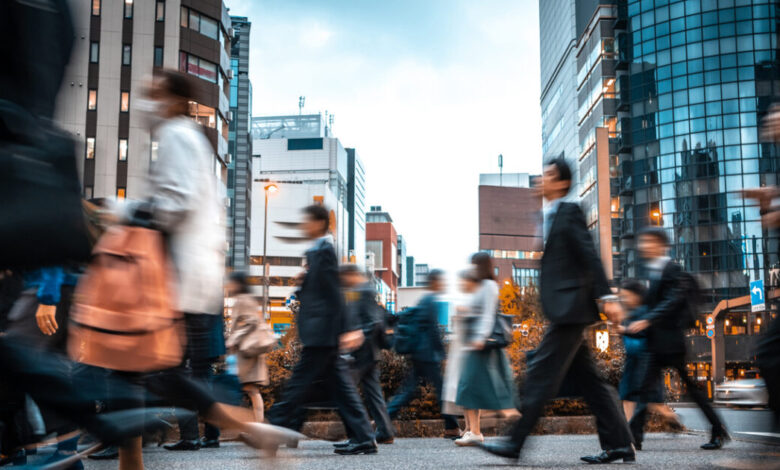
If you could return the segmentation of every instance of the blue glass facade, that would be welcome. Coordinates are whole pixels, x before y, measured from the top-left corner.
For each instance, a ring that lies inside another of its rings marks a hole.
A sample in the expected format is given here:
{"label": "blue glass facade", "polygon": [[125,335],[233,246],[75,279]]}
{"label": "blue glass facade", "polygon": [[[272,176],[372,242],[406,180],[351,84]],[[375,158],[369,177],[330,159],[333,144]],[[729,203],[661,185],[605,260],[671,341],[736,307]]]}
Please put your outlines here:
{"label": "blue glass facade", "polygon": [[763,0],[635,0],[617,3],[622,32],[615,28],[619,59],[618,68],[626,71],[617,81],[624,92],[617,95],[624,112],[618,113],[619,181],[623,272],[628,278],[637,275],[638,265],[632,237],[643,225],[663,225],[674,242],[673,257],[698,277],[711,302],[747,294],[749,281],[770,278],[769,271],[778,267],[777,241],[761,228],[759,208],[739,196],[740,189],[777,184],[778,146],[760,141],[759,125],[770,104],[780,95],[777,34],[778,10],[776,2]]}

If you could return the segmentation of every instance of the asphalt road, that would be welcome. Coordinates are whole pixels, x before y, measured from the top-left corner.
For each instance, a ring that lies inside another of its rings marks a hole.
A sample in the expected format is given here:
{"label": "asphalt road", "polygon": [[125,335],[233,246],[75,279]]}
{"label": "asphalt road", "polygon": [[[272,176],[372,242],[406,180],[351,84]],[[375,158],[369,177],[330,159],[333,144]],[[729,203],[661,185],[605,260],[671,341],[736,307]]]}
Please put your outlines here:
{"label": "asphalt road", "polygon": [[[720,407],[715,409],[725,423],[731,434],[740,438],[761,440],[780,444],[780,434],[772,429],[772,412],[767,409],[745,409]],[[671,405],[688,429],[699,431],[709,431],[710,427],[708,421],[695,405],[687,404],[678,406]]]}
{"label": "asphalt road", "polygon": [[[421,439],[399,439],[391,446],[381,446],[378,455],[344,457],[333,454],[331,444],[323,441],[303,441],[298,449],[281,449],[277,459],[270,459],[259,456],[257,452],[236,443],[224,443],[221,449],[206,449],[195,452],[171,452],[157,447],[145,449],[145,465],[147,470],[206,470],[260,469],[287,470],[368,470],[435,469],[538,468],[583,469],[587,465],[579,461],[580,456],[598,452],[598,441],[595,435],[550,435],[546,436],[531,436],[519,464],[486,454],[474,448],[458,448],[450,441],[441,438]],[[699,469],[710,468],[749,469],[758,468],[770,470],[780,469],[780,447],[736,441],[721,451],[701,451],[698,446],[705,440],[701,435],[679,434],[651,434],[646,441],[644,451],[640,452],[632,469]],[[117,470],[117,461],[102,462],[86,461],[86,470]]]}

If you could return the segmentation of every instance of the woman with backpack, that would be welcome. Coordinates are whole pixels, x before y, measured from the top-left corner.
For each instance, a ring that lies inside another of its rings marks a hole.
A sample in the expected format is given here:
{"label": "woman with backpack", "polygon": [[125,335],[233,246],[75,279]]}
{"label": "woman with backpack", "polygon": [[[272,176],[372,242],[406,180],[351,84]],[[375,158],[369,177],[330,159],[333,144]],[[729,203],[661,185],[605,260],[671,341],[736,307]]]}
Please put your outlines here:
{"label": "woman with backpack", "polygon": [[454,442],[460,446],[472,446],[485,442],[480,427],[480,413],[482,409],[501,411],[515,409],[513,377],[508,359],[503,349],[490,346],[488,341],[494,330],[497,319],[498,289],[490,255],[484,252],[479,252],[472,256],[473,274],[466,282],[473,292],[468,306],[469,314],[466,345],[462,363],[462,371],[458,385],[456,404],[464,409],[469,430],[459,439]]}

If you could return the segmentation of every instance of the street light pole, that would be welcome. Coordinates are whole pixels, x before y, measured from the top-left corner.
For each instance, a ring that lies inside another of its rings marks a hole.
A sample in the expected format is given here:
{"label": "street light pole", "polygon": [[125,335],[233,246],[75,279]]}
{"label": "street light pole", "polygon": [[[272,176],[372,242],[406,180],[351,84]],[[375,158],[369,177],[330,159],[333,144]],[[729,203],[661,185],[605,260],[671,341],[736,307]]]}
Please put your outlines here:
{"label": "street light pole", "polygon": [[263,297],[263,317],[265,321],[269,320],[268,304],[269,296],[269,281],[268,277],[269,265],[267,261],[267,249],[268,205],[268,196],[269,192],[274,192],[279,188],[273,184],[269,184],[264,187],[264,194],[265,198],[264,205],[264,222],[263,245],[263,282],[264,286]]}

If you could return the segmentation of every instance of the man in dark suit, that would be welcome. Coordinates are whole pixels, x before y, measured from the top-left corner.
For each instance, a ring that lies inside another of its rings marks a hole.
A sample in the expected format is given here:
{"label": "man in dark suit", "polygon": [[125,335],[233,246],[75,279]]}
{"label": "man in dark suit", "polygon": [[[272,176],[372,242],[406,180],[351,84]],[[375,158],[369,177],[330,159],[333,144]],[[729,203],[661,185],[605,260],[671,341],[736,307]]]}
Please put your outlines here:
{"label": "man in dark suit", "polygon": [[[690,308],[688,301],[690,286],[685,285],[688,279],[680,266],[668,257],[669,239],[664,229],[657,227],[647,227],[641,231],[638,240],[638,249],[646,265],[650,279],[650,285],[643,302],[645,313],[637,320],[628,325],[626,330],[629,335],[645,332],[648,339],[649,358],[642,386],[642,402],[647,403],[651,396],[657,379],[663,368],[670,367],[676,369],[690,396],[708,419],[712,427],[711,440],[700,447],[706,450],[720,449],[725,441],[729,439],[728,433],[707,399],[688,375],[685,362],[685,323],[692,313],[685,310]],[[639,407],[630,421],[631,429],[640,430],[644,428],[647,412],[647,407]]]}
{"label": "man in dark suit", "polygon": [[[427,280],[427,287],[430,292],[424,296],[415,308],[414,324],[416,328],[415,342],[417,347],[411,356],[412,362],[412,370],[402,386],[401,392],[392,399],[388,407],[389,415],[395,418],[402,407],[408,404],[418,393],[418,386],[422,383],[428,383],[434,386],[437,398],[441,402],[443,386],[441,363],[445,357],[445,351],[440,332],[436,299],[446,288],[443,271],[435,269],[429,273]],[[445,437],[452,438],[460,438],[460,430],[458,422],[454,416],[443,414],[445,425]]]}
{"label": "man in dark suit", "polygon": [[295,429],[300,428],[300,409],[306,401],[313,383],[322,380],[330,383],[340,416],[355,437],[349,445],[334,451],[339,454],[369,454],[377,452],[367,414],[359,396],[347,364],[341,355],[342,351],[356,350],[363,341],[363,334],[358,325],[353,324],[346,312],[339,281],[337,257],[328,231],[330,219],[328,209],[319,205],[305,207],[302,228],[308,238],[315,241],[315,246],[306,252],[307,270],[299,292],[300,308],[297,318],[298,334],[303,347],[301,357],[285,387],[281,401],[268,410],[271,423]]}
{"label": "man in dark suit", "polygon": [[[543,413],[545,403],[556,395],[565,376],[577,386],[595,416],[603,450],[601,454],[581,458],[588,463],[606,463],[621,459],[625,461],[635,461],[635,454],[629,429],[618,403],[616,391],[602,380],[583,336],[586,327],[599,319],[598,300],[612,295],[608,281],[587,228],[584,215],[577,204],[562,201],[571,188],[571,171],[564,158],[557,158],[545,166],[543,175],[537,183],[546,202],[544,226],[545,249],[541,264],[540,288],[543,312],[551,324],[528,366],[522,404],[522,417],[514,426],[510,436],[502,441],[483,443],[482,448],[494,454],[517,459],[526,439]],[[611,301],[604,306],[610,309]]]}
{"label": "man in dark suit", "polygon": [[[376,424],[376,441],[380,444],[393,444],[395,432],[387,410],[381,386],[379,363],[381,356],[381,345],[385,327],[385,310],[377,303],[375,290],[357,265],[348,264],[342,266],[340,270],[346,303],[347,313],[361,328],[365,339],[361,347],[352,353],[353,360],[351,370],[356,385],[362,388],[368,412]],[[336,448],[348,446],[354,436],[350,428],[346,430],[351,440],[344,443],[335,444]]]}

